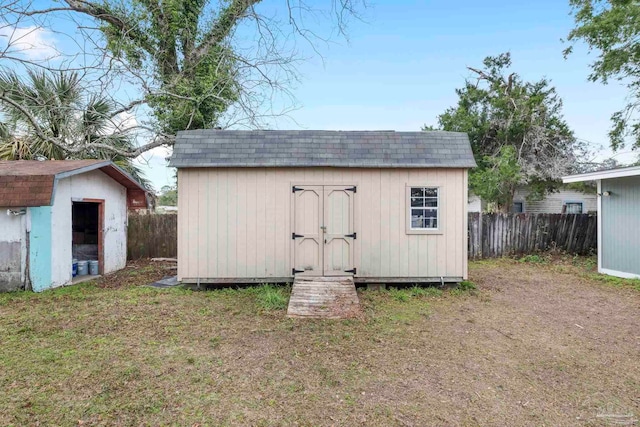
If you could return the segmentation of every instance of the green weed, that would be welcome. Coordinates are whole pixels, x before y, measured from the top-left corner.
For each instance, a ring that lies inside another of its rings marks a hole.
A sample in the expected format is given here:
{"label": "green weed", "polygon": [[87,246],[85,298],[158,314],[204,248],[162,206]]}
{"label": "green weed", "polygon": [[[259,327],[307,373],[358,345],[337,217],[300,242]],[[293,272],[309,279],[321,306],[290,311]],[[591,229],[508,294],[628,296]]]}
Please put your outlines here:
{"label": "green weed", "polygon": [[401,302],[405,302],[409,300],[412,295],[411,294],[407,289],[400,289],[393,287],[388,289],[389,295],[394,299]]}
{"label": "green weed", "polygon": [[640,291],[640,279],[626,279],[618,277],[601,274],[597,273],[593,273],[588,276],[590,278],[609,285],[617,287],[629,287],[637,291]]}
{"label": "green weed", "polygon": [[248,292],[254,295],[260,307],[268,311],[279,310],[283,310],[287,308],[289,299],[290,288],[286,287],[280,287],[269,284],[264,284],[257,287],[247,288]]}
{"label": "green weed", "polygon": [[415,285],[410,289],[412,295],[416,297],[441,297],[443,293],[442,290],[435,287],[430,286],[426,287]]}
{"label": "green weed", "polygon": [[464,291],[469,291],[478,289],[477,288],[477,287],[473,282],[469,281],[463,281],[459,283],[458,288]]}
{"label": "green weed", "polygon": [[397,288],[393,287],[388,289],[389,295],[394,299],[401,302],[405,302],[410,300],[411,298],[442,297],[442,290],[434,287],[425,287],[417,285],[412,286],[414,287],[406,288]]}
{"label": "green weed", "polygon": [[592,256],[588,257],[576,255],[572,257],[571,263],[575,266],[582,267],[588,270],[594,270],[597,266],[597,257]]}
{"label": "green weed", "polygon": [[543,256],[535,254],[531,254],[523,257],[519,259],[520,262],[527,263],[546,264],[548,261]]}
{"label": "green weed", "polygon": [[460,296],[466,294],[472,294],[476,292],[477,287],[473,282],[469,281],[462,281],[455,287],[450,290],[450,294],[456,296]]}

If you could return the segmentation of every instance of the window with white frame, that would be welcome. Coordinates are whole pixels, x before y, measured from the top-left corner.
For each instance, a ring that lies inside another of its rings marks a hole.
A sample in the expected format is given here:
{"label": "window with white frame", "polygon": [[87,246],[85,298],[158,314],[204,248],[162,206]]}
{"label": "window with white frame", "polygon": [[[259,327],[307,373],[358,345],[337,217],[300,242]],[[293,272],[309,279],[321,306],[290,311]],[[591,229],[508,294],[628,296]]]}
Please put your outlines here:
{"label": "window with white frame", "polygon": [[410,187],[410,216],[409,218],[411,230],[437,230],[439,225],[439,189],[436,187]]}
{"label": "window with white frame", "polygon": [[582,214],[583,212],[583,203],[581,202],[566,202],[563,211],[563,213],[570,214]]}

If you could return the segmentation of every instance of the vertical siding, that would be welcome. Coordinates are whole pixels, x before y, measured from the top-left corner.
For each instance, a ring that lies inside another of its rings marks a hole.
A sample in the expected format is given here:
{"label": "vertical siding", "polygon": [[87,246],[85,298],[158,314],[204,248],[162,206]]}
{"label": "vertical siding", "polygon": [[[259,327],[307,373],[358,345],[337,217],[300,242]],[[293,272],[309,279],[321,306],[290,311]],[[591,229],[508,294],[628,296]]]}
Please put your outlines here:
{"label": "vertical siding", "polygon": [[51,288],[52,278],[52,222],[53,210],[51,206],[45,206],[41,207],[29,207],[31,220],[31,229],[29,237],[30,241],[29,248],[29,271],[30,279],[33,291],[38,292]]}
{"label": "vertical siding", "polygon": [[[231,168],[227,169],[181,169],[178,174],[179,196],[178,239],[179,279],[190,281],[223,278],[282,278],[291,276],[293,252],[292,185],[358,185],[354,201],[354,228],[358,235],[354,250],[354,262],[360,277],[466,277],[466,226],[467,186],[466,169],[382,169],[308,168],[257,168],[245,169]],[[406,196],[407,185],[440,186],[440,210],[441,234],[407,234],[408,210]]]}
{"label": "vertical siding", "polygon": [[602,240],[601,244],[602,260],[602,268],[630,274],[640,275],[640,265],[638,253],[638,242],[640,242],[640,216],[638,212],[640,208],[640,177],[629,177],[616,179],[602,180],[601,189],[603,193],[607,191],[611,192],[611,196],[603,196],[601,201],[602,205]]}
{"label": "vertical siding", "polygon": [[[461,252],[459,256],[462,260],[462,269],[464,273],[463,279],[464,277],[465,281],[468,277],[468,240],[469,236],[468,227],[468,220],[469,216],[466,212],[462,214],[464,215],[463,237],[463,244],[461,248],[460,247]],[[462,206],[460,209],[464,211],[464,209],[467,205],[466,201],[467,201],[469,196],[468,191],[468,173],[464,173],[463,178],[464,198],[461,200]]]}

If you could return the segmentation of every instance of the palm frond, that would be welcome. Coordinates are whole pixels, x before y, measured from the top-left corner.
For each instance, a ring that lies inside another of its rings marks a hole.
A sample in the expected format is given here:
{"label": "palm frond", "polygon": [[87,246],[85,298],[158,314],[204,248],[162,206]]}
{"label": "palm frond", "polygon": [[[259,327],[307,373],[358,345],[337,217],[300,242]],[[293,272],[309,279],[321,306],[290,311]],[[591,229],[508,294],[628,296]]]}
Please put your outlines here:
{"label": "palm frond", "polygon": [[[134,148],[134,140],[131,136],[116,132],[117,128],[112,120],[116,109],[115,105],[107,99],[88,92],[83,89],[80,75],[75,72],[52,72],[34,69],[28,71],[24,77],[19,76],[15,71],[7,70],[0,72],[0,90],[13,102],[22,107],[17,108],[9,103],[0,102],[0,113],[6,120],[0,123],[0,159],[31,159],[42,157],[49,159],[108,159],[113,161],[129,173],[147,188],[152,189],[150,181],[145,177],[140,167],[134,164],[132,159],[114,154],[113,150],[91,147],[90,143],[98,141],[123,150],[130,150]],[[48,136],[55,138],[74,148],[81,148],[89,144],[87,148],[77,152],[70,152],[40,137],[32,121],[36,122],[38,128]],[[13,134],[7,125],[13,124]]]}

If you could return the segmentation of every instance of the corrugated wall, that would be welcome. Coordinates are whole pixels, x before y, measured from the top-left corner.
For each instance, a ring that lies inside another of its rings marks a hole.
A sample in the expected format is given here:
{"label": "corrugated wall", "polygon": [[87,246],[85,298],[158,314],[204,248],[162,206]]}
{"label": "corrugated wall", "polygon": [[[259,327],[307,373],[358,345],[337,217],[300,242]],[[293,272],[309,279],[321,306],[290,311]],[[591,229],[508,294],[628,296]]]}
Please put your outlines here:
{"label": "corrugated wall", "polygon": [[625,273],[640,275],[640,254],[637,249],[640,241],[640,177],[625,178],[602,180],[601,193],[609,191],[611,196],[602,196],[602,240],[601,244],[602,258],[602,268]]}
{"label": "corrugated wall", "polygon": [[[467,263],[466,223],[467,185],[466,169],[368,169],[326,168],[273,168],[180,169],[178,173],[179,197],[178,237],[179,279],[190,282],[224,278],[291,278],[292,258],[292,185],[316,184],[358,185],[354,209],[355,230],[358,234],[355,249],[355,263],[359,277],[466,277]],[[440,234],[406,234],[407,217],[406,185],[440,187],[440,219],[442,227]]]}

